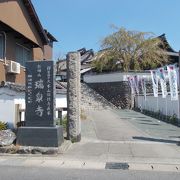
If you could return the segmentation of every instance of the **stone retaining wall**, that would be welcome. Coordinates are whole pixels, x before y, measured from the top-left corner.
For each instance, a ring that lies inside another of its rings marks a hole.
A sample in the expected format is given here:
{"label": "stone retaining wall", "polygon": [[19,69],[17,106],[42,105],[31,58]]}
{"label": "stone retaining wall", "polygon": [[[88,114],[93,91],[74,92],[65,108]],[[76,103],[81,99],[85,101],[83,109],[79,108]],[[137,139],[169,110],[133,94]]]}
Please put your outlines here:
{"label": "stone retaining wall", "polygon": [[122,81],[120,82],[112,82],[94,83],[88,83],[87,85],[89,86],[96,91],[105,98],[109,101],[116,106],[121,108],[124,109],[129,109],[131,105],[131,90],[129,85],[128,82]]}

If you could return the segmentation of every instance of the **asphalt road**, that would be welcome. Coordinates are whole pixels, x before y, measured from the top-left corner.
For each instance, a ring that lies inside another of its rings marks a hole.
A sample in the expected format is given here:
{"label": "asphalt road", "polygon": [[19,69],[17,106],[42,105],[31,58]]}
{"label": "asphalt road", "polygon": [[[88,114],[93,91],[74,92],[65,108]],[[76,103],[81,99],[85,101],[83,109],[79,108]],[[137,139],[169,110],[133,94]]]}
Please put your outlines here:
{"label": "asphalt road", "polygon": [[53,180],[104,180],[111,180],[109,179],[116,180],[126,179],[131,180],[170,180],[168,179],[175,180],[179,180],[180,178],[180,173],[161,172],[145,171],[139,171],[117,170],[85,170],[67,169],[45,168],[17,167],[5,166],[1,166],[0,169],[0,180]]}

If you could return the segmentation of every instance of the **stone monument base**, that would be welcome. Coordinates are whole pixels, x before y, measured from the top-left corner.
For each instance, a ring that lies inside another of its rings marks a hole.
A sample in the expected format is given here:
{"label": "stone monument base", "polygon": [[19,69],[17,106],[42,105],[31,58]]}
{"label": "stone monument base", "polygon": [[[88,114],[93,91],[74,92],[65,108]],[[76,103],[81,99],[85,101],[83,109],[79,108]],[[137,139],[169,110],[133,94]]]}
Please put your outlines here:
{"label": "stone monument base", "polygon": [[63,127],[59,126],[55,126],[57,127],[22,127],[18,128],[17,135],[17,139],[16,144],[20,145],[21,146],[31,146],[48,147],[58,147],[62,144],[64,140],[63,135]]}

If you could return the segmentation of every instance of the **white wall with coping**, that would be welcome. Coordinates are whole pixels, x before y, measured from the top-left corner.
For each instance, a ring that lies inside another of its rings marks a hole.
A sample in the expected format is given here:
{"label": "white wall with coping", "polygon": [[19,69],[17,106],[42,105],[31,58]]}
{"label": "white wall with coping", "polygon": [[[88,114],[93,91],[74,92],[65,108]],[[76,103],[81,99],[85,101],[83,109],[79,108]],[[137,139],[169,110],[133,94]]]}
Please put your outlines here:
{"label": "white wall with coping", "polygon": [[[167,97],[168,98],[162,98],[162,95],[159,95],[158,98],[153,96],[154,95],[149,95],[148,94],[146,102],[144,99],[144,96],[136,96],[135,98],[136,103],[136,107],[137,107],[148,110],[156,112],[160,110],[164,115],[171,115],[176,114],[178,118],[180,118],[179,111],[179,101],[171,101],[171,98],[169,94]],[[180,99],[180,96],[179,97]]]}
{"label": "white wall with coping", "polygon": [[[67,108],[67,99],[66,94],[56,94],[56,108]],[[63,111],[62,114],[64,116],[68,113],[65,111]],[[58,118],[58,113],[56,110],[56,118]]]}
{"label": "white wall with coping", "polygon": [[128,73],[122,72],[114,72],[114,73],[98,74],[88,74],[83,76],[83,78],[84,82],[89,83],[98,83],[109,82],[113,82],[128,81],[128,79],[127,78],[132,75],[140,75],[147,78],[147,79],[151,79],[150,72],[137,73],[133,72],[126,72]]}
{"label": "white wall with coping", "polygon": [[[20,105],[22,109],[25,109],[25,94],[23,93],[19,93],[9,89],[10,88],[0,88],[0,121],[7,122],[8,124],[11,128],[14,127],[15,123],[15,105],[18,104]],[[67,101],[66,94],[56,94],[56,108],[67,108]],[[24,120],[24,113],[22,113],[21,119]],[[63,116],[67,114],[66,113],[68,112],[64,111],[62,113]],[[56,118],[58,117],[58,113],[56,111]]]}
{"label": "white wall with coping", "polygon": [[13,97],[9,97],[8,95],[3,95],[3,99],[1,94],[0,97],[0,121],[4,122],[8,122],[8,124],[11,128],[13,126],[15,118],[15,109],[13,99]]}
{"label": "white wall with coping", "polygon": [[[171,98],[169,94],[166,99],[161,97],[163,96],[161,95],[157,98],[153,96],[153,94],[147,96],[147,100],[145,102],[144,100],[144,96],[136,96],[135,98],[136,106],[140,107],[144,109],[155,111],[155,112],[160,110],[163,114],[171,115],[176,114],[180,119],[179,106],[179,101],[171,101]],[[151,76],[150,72],[140,73],[130,72],[126,73],[118,72],[113,72],[115,73],[97,74],[90,74],[84,75],[84,82],[89,83],[97,83],[110,82],[114,82],[127,81],[127,78],[132,75],[138,75],[142,76],[148,80],[151,80]]]}

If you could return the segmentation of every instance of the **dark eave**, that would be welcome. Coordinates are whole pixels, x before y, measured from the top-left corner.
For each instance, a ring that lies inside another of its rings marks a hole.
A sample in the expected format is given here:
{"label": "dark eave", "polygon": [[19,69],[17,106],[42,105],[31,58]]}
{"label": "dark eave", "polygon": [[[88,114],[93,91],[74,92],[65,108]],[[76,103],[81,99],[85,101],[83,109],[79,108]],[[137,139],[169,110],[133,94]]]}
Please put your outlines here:
{"label": "dark eave", "polygon": [[51,42],[58,42],[58,40],[49,32],[45,29],[46,30],[44,30],[48,38]]}
{"label": "dark eave", "polygon": [[170,45],[167,40],[165,34],[163,34],[157,37],[164,43],[165,47],[165,48],[168,52],[177,53]]}
{"label": "dark eave", "polygon": [[29,39],[27,38],[22,34],[14,29],[8,25],[1,21],[0,22],[0,26],[2,26],[4,30],[2,31],[5,31],[7,33],[14,33],[15,34],[15,38],[18,39],[23,39],[24,41],[24,43],[29,44],[31,44],[33,48],[36,48],[40,46],[38,45]]}
{"label": "dark eave", "polygon": [[37,14],[33,5],[31,1],[32,0],[22,0],[24,4],[27,9],[31,19],[35,25],[38,32],[42,40],[44,45],[48,44],[49,40],[48,42],[48,38],[41,24]]}

